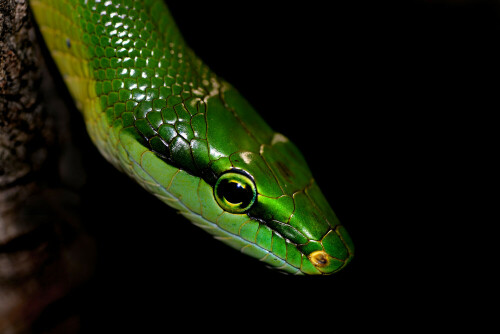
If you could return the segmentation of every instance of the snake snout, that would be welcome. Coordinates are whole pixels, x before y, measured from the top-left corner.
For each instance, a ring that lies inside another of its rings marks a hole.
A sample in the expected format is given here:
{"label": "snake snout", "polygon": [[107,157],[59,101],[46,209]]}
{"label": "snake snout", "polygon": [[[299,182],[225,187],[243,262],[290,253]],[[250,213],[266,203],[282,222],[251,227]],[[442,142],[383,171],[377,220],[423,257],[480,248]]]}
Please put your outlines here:
{"label": "snake snout", "polygon": [[340,225],[334,229],[330,230],[320,241],[314,242],[317,248],[309,253],[308,258],[315,268],[323,274],[331,274],[343,268],[352,259],[354,252],[354,248],[351,239],[343,227]]}

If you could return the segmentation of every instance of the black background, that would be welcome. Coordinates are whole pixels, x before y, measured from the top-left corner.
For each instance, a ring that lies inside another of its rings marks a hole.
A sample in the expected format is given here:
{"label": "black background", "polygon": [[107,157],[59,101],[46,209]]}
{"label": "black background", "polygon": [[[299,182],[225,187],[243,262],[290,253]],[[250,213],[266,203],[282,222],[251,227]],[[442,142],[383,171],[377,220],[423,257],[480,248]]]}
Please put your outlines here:
{"label": "black background", "polygon": [[372,329],[424,328],[433,321],[444,327],[453,320],[442,311],[461,298],[448,274],[458,277],[470,268],[466,261],[455,267],[455,258],[465,259],[466,254],[448,244],[466,218],[454,214],[464,208],[449,198],[461,192],[463,167],[475,156],[472,139],[487,134],[476,129],[499,105],[493,101],[498,91],[497,45],[500,35],[500,8],[496,1],[346,1],[275,4],[250,2],[203,2],[173,1],[169,6],[188,43],[213,70],[233,84],[275,129],[289,137],[302,150],[320,186],[356,244],[356,255],[351,264],[339,273],[328,277],[296,277],[277,273],[229,248],[194,226],[112,168],[97,154],[83,134],[82,145],[88,181],[83,190],[90,230],[97,238],[99,246],[98,274],[79,303],[84,315],[84,326],[91,332],[96,328],[116,331],[137,328],[144,332],[167,332],[179,324],[188,329],[198,324],[208,328],[225,328],[231,319],[247,330],[266,330],[266,321],[298,329],[301,323],[312,330],[348,332],[367,326]]}

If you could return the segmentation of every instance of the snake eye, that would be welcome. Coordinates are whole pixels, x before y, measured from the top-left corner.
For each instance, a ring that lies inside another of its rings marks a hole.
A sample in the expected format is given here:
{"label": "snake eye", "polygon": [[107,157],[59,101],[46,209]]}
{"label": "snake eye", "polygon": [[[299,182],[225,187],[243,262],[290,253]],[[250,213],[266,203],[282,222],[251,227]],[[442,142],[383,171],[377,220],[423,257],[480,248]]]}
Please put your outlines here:
{"label": "snake eye", "polygon": [[228,172],[221,175],[217,181],[214,188],[214,193],[216,200],[220,207],[226,211],[233,213],[242,213],[248,210],[252,206],[255,201],[257,192],[255,185],[252,179],[245,175],[233,172]]}

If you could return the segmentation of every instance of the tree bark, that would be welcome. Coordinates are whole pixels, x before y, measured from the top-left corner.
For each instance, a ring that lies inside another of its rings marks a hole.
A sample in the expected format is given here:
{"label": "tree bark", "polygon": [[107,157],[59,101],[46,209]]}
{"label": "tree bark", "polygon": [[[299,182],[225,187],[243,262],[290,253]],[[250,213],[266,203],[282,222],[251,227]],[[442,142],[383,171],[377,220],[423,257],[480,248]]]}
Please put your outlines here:
{"label": "tree bark", "polygon": [[72,144],[68,123],[68,110],[55,93],[54,85],[44,62],[26,0],[0,0],[0,333],[10,334],[27,333],[76,333],[79,327],[79,312],[66,311],[64,317],[51,315],[50,310],[61,304],[68,303],[68,296],[75,296],[89,279],[94,271],[95,243],[81,223],[79,197],[76,191],[83,181],[84,175],[82,168],[74,158],[78,153]]}

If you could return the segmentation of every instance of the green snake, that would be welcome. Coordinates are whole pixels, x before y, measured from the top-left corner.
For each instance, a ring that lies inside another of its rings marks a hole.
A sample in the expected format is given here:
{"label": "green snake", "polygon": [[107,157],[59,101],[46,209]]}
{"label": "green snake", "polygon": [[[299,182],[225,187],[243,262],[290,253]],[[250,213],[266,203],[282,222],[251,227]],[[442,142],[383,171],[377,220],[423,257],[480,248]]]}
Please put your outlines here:
{"label": "green snake", "polygon": [[210,70],[186,44],[163,0],[32,0],[30,4],[43,38],[78,108],[82,113],[90,138],[107,160],[165,203],[174,208],[193,223],[228,245],[285,273],[314,275],[331,274],[343,268],[353,257],[354,247],[351,239],[331,208],[314,179],[302,153],[284,135],[274,132],[237,90]]}

